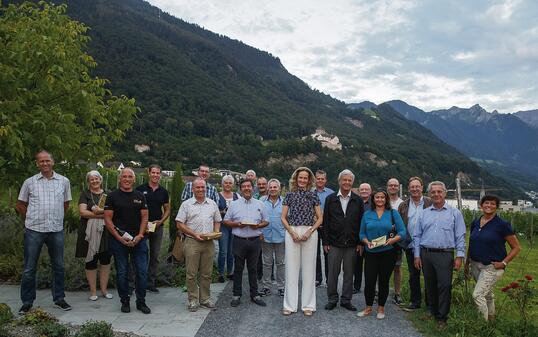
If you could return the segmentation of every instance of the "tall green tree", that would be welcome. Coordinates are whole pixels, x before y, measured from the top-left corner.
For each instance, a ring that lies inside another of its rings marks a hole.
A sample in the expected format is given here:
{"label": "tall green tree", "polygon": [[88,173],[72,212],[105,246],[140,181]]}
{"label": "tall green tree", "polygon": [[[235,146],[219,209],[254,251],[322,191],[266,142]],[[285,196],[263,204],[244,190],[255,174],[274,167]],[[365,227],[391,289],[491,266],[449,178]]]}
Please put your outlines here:
{"label": "tall green tree", "polygon": [[40,149],[46,149],[55,155],[56,162],[63,162],[72,167],[78,163],[107,159],[112,157],[110,149],[112,143],[120,141],[132,125],[132,121],[138,109],[135,105],[135,101],[124,96],[116,97],[105,87],[107,80],[91,76],[90,71],[97,66],[92,57],[84,52],[89,38],[86,34],[88,27],[67,17],[65,5],[55,6],[44,2],[34,3],[26,2],[21,4],[0,8],[0,184],[16,186],[29,174],[35,170],[33,154]]}
{"label": "tall green tree", "polygon": [[171,251],[177,234],[177,229],[175,221],[175,218],[181,205],[181,194],[185,186],[183,179],[182,165],[178,163],[175,167],[175,172],[170,189],[171,214],[169,220],[169,226],[170,244],[169,251]]}

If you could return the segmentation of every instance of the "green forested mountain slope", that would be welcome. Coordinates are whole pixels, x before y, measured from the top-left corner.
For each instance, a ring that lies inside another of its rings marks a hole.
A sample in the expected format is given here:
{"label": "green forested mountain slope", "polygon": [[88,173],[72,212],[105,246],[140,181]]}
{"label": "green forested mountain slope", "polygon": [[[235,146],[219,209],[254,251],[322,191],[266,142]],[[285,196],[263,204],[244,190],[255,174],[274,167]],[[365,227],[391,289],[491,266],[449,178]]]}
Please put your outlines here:
{"label": "green forested mountain slope", "polygon": [[[418,174],[429,180],[434,178],[452,182],[459,171],[464,172],[470,183],[478,184],[481,177],[488,185],[503,186],[507,195],[516,193],[501,179],[490,175],[452,147],[447,145],[418,123],[408,120],[386,105],[368,109],[347,109],[345,104],[309,87],[298,78],[288,73],[277,58],[267,53],[173,17],[141,0],[69,0],[67,14],[91,27],[89,52],[98,62],[98,75],[111,80],[110,88],[116,93],[134,97],[142,110],[125,142],[116,146],[116,157],[120,160],[140,160],[144,164],[158,162],[167,167],[179,161],[189,168],[203,162],[213,166],[238,170],[253,168],[266,175],[287,179],[296,165],[304,164],[314,169],[325,168],[333,180],[341,169],[348,167],[358,173],[358,180],[371,182],[375,186],[381,186],[390,175],[403,179]],[[328,133],[338,137],[343,147],[341,151],[328,150],[308,136],[321,127]],[[151,149],[143,153],[134,151],[134,144],[148,145]]]}

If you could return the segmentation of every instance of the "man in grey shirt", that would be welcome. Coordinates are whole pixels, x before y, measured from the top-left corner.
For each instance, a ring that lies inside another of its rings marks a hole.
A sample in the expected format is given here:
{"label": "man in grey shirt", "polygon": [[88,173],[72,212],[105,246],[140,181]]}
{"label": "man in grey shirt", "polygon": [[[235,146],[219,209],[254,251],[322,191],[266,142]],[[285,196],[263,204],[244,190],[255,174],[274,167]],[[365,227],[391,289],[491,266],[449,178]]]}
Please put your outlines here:
{"label": "man in grey shirt", "polygon": [[21,299],[23,304],[19,311],[20,314],[25,314],[32,308],[36,295],[36,275],[37,265],[43,244],[47,245],[53,271],[53,282],[52,289],[54,305],[63,310],[70,310],[71,306],[64,301],[64,262],[63,258],[64,242],[63,221],[65,213],[69,207],[69,202],[72,200],[69,179],[53,171],[54,161],[52,155],[46,151],[42,150],[36,154],[36,164],[41,172],[25,180],[20,191],[16,205],[16,210],[25,221],[24,250],[24,268],[21,283]]}

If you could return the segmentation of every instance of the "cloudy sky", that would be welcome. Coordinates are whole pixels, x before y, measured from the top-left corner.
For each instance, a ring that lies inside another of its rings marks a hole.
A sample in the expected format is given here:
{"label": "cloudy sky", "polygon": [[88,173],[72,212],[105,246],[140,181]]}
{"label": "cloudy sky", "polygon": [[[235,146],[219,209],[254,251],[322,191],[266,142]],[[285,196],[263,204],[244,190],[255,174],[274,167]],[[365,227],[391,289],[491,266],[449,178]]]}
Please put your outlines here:
{"label": "cloudy sky", "polygon": [[215,32],[228,36],[278,56],[287,70],[313,87],[349,103],[369,100],[378,103],[393,99],[400,99],[426,110],[446,108],[453,106],[469,107],[477,103],[489,111],[512,112],[538,108],[538,0],[468,0],[450,1],[428,0],[419,1],[409,0],[267,0],[149,0],[152,4],[171,14]]}

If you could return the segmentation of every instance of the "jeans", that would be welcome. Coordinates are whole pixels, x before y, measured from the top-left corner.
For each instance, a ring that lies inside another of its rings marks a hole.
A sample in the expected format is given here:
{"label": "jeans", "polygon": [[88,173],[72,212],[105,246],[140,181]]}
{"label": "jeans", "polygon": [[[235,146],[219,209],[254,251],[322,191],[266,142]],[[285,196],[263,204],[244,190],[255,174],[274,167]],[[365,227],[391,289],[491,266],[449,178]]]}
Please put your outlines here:
{"label": "jeans", "polygon": [[232,229],[225,225],[221,224],[221,228],[222,236],[219,240],[218,265],[218,271],[219,275],[223,276],[226,267],[227,274],[232,274],[233,272],[234,257],[233,254],[233,240]]}
{"label": "jeans", "polygon": [[130,266],[129,259],[133,262],[135,278],[135,282],[137,302],[144,302],[146,293],[147,281],[148,253],[147,238],[142,239],[135,247],[127,247],[112,237],[110,238],[109,248],[114,257],[115,264],[117,275],[116,279],[118,294],[122,302],[129,301],[129,284],[128,277]]}
{"label": "jeans", "polygon": [[32,304],[36,297],[36,275],[37,265],[43,244],[46,244],[52,265],[53,273],[52,294],[54,303],[65,298],[64,287],[64,262],[63,258],[64,244],[64,234],[63,230],[59,232],[38,232],[26,228],[24,235],[24,268],[22,276],[20,293],[23,304]]}

